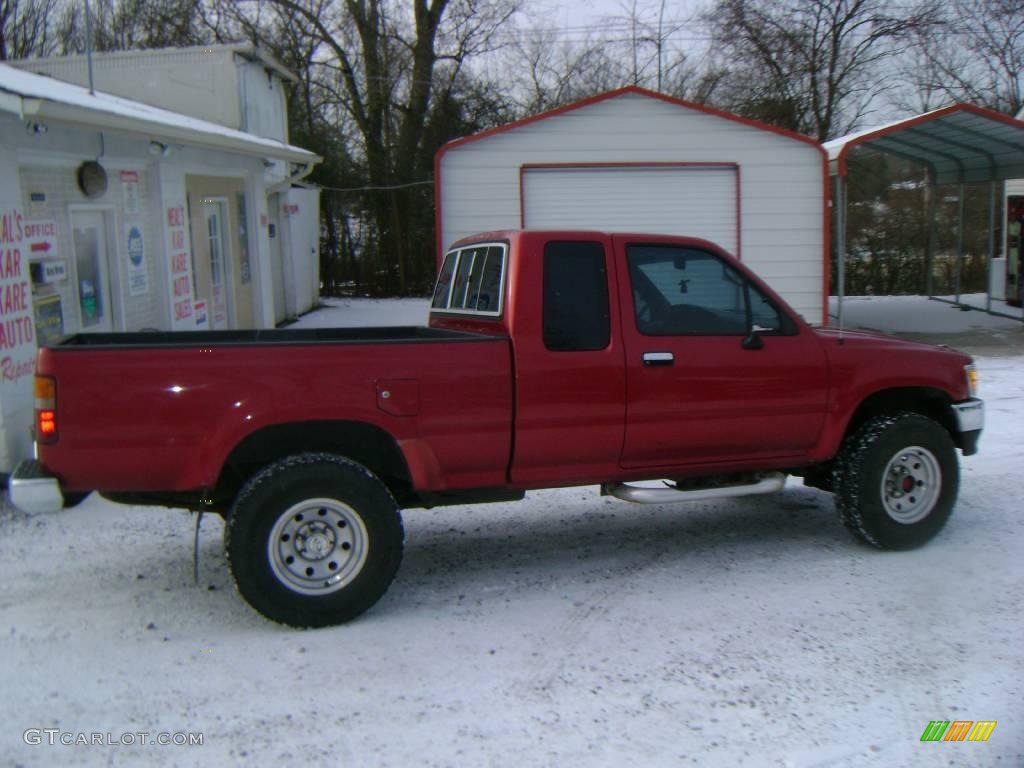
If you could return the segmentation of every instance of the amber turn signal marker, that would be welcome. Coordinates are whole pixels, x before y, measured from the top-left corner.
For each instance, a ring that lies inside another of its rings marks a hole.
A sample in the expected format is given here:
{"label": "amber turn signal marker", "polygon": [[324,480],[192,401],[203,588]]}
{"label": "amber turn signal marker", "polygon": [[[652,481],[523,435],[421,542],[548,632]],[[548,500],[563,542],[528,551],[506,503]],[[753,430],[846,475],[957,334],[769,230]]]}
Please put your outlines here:
{"label": "amber turn signal marker", "polygon": [[44,376],[36,376],[34,391],[36,409],[55,409],[56,405],[56,382],[52,377]]}
{"label": "amber turn signal marker", "polygon": [[43,443],[54,443],[58,436],[56,406],[56,382],[54,378],[47,376],[37,376],[35,378],[34,390],[35,398],[35,413],[36,441]]}
{"label": "amber turn signal marker", "polygon": [[973,366],[967,366],[967,374],[971,396],[976,396],[979,389],[979,377],[977,369]]}

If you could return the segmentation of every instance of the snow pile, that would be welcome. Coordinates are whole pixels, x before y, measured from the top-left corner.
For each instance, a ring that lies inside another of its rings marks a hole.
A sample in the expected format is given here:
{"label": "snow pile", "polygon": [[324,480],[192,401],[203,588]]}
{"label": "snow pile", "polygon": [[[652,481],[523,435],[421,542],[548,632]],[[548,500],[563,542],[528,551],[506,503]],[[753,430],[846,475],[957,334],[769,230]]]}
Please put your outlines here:
{"label": "snow pile", "polygon": [[[1020,320],[988,314],[982,310],[964,309],[942,301],[931,300],[922,296],[887,296],[883,297],[847,297],[843,299],[844,325],[849,328],[861,328],[889,333],[945,333],[954,334],[980,330],[993,331],[1019,331],[1024,325]],[[837,297],[830,297],[829,309],[832,324],[836,325],[838,310]],[[979,301],[978,306],[984,306],[984,301]]]}
{"label": "snow pile", "polygon": [[427,324],[429,311],[429,299],[369,299],[357,298],[343,299],[321,299],[319,308],[305,315],[287,328],[348,327],[371,326],[422,326]]}

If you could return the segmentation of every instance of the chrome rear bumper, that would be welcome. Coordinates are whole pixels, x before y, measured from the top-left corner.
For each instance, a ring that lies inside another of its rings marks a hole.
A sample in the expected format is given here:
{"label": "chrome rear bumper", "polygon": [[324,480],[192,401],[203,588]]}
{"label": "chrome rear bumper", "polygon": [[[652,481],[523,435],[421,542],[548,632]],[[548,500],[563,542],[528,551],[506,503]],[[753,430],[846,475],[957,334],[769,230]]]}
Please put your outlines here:
{"label": "chrome rear bumper", "polygon": [[58,511],[63,508],[64,500],[59,483],[56,479],[48,475],[38,460],[28,459],[20,462],[11,475],[8,484],[9,498],[16,507],[28,514],[35,514]]}

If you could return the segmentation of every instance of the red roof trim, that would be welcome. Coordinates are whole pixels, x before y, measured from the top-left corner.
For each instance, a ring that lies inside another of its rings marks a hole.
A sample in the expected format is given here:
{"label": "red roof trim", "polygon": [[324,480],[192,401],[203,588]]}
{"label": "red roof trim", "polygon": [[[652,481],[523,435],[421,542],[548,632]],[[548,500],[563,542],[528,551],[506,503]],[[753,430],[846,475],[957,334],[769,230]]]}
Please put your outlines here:
{"label": "red roof trim", "polygon": [[837,175],[846,176],[847,172],[847,156],[852,149],[878,138],[896,133],[960,112],[967,112],[1011,126],[1019,129],[1024,130],[1024,122],[1007,115],[969,103],[958,103],[885,126],[876,130],[851,139],[845,143],[836,158],[837,164]]}
{"label": "red roof trim", "polygon": [[441,147],[438,154],[443,154],[462,145],[474,142],[537,122],[629,94],[640,95],[655,99],[677,106],[687,108],[736,122],[754,128],[771,132],[815,146],[820,147],[819,143],[811,137],[727,112],[707,105],[698,104],[636,86],[627,86],[622,88],[610,91],[490,129],[479,133],[453,140]]}

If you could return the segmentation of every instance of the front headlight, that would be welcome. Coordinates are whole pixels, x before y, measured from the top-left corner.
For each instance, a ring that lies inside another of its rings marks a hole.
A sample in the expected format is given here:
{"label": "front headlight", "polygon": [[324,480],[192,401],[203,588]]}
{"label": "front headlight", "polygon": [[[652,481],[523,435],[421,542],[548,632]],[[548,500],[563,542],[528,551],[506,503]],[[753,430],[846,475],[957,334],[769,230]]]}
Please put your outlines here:
{"label": "front headlight", "polygon": [[971,364],[964,367],[969,393],[970,397],[977,397],[979,390],[979,374],[974,364]]}

